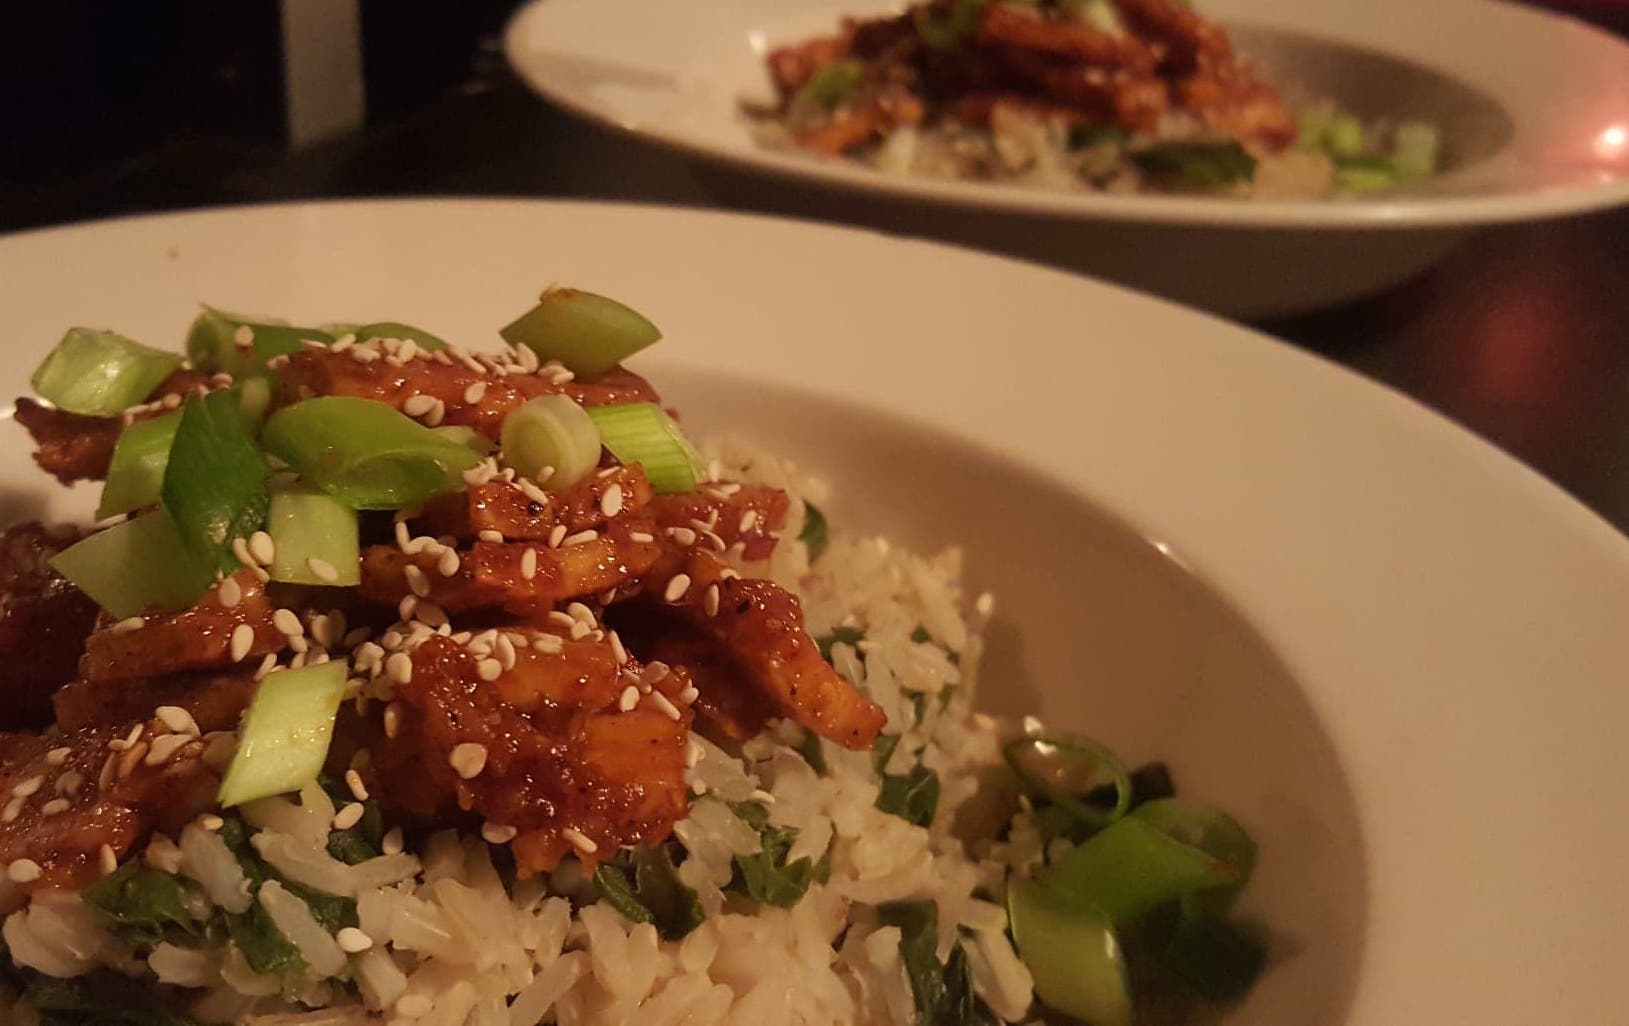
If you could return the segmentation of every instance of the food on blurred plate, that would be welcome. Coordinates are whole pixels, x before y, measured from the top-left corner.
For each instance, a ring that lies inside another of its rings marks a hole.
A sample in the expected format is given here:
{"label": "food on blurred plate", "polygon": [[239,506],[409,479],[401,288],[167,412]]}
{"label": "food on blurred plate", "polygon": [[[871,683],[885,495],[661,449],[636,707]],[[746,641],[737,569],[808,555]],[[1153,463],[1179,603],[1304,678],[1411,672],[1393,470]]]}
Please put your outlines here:
{"label": "food on blurred plate", "polygon": [[838,34],[775,48],[766,62],[780,101],[770,109],[746,108],[762,144],[852,160],[885,172],[948,179],[997,181],[1042,188],[1115,192],[1196,193],[1265,198],[1305,198],[1373,192],[1422,181],[1438,169],[1438,133],[1432,125],[1408,121],[1364,123],[1327,99],[1295,111],[1249,59],[1235,50],[1226,31],[1181,0],[932,0],[886,16],[845,19]]}
{"label": "food on blurred plate", "polygon": [[1178,797],[1161,765],[1131,771],[1093,741],[972,711],[989,596],[964,601],[956,550],[929,557],[827,527],[819,485],[775,457],[732,442],[700,455],[650,383],[621,364],[660,336],[644,316],[604,296],[555,287],[499,333],[509,348],[478,353],[401,322],[302,327],[205,308],[179,356],[107,331],[73,328],[42,364],[18,410],[41,467],[61,481],[102,480],[96,529],[15,525],[0,545],[0,671],[9,676],[0,744],[1,1021],[34,1024],[411,1024],[828,1023],[979,1026],[1056,1012],[1099,1026],[1129,1023],[1136,1002],[1234,998],[1257,976],[1263,947],[1227,910],[1253,872],[1254,843],[1226,814]]}

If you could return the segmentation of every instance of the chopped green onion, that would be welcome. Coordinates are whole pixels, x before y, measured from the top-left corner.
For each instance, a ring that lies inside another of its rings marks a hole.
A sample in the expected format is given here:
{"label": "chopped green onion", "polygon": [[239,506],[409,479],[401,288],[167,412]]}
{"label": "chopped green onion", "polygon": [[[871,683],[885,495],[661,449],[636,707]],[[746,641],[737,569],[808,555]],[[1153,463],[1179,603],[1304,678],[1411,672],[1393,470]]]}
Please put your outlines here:
{"label": "chopped green onion", "polygon": [[272,396],[271,382],[263,376],[249,376],[236,383],[234,389],[239,396],[240,411],[246,424],[252,429],[258,429],[268,412]]}
{"label": "chopped green onion", "polygon": [[1338,161],[1333,176],[1334,185],[1340,189],[1351,192],[1368,192],[1389,188],[1397,183],[1389,158],[1375,156],[1348,158]]}
{"label": "chopped green onion", "polygon": [[678,425],[661,409],[653,403],[644,402],[617,405],[589,407],[587,411],[597,427],[604,447],[625,464],[639,463],[657,493],[686,493],[694,491],[704,472],[700,456],[684,436]]}
{"label": "chopped green onion", "polygon": [[[215,309],[206,305],[190,327],[186,344],[186,354],[196,368],[209,372],[224,372],[239,375],[263,368],[268,361],[278,356],[296,353],[307,339],[330,344],[335,337],[320,328],[292,326],[281,320],[249,317]],[[247,345],[238,345],[240,329],[246,329],[241,336],[247,340]]]}
{"label": "chopped green onion", "polygon": [[629,356],[655,343],[662,335],[650,321],[627,306],[600,295],[568,288],[551,287],[542,294],[538,305],[499,331],[501,336],[512,345],[529,347],[543,360],[556,360],[578,375],[588,379],[604,374]]}
{"label": "chopped green onion", "polygon": [[269,500],[266,484],[271,472],[266,460],[244,421],[236,396],[229,391],[217,391],[206,396],[190,395],[183,406],[163,480],[161,501],[197,565],[229,575],[241,567],[232,550],[233,539],[246,538],[263,525]]}
{"label": "chopped green onion", "polygon": [[856,60],[848,59],[835,61],[816,69],[806,80],[789,102],[793,106],[801,108],[812,108],[829,111],[838,107],[852,99],[864,80],[864,65]]}
{"label": "chopped green onion", "polygon": [[1329,123],[1323,141],[1325,150],[1335,159],[1357,157],[1365,151],[1365,133],[1362,123],[1356,118],[1349,115],[1338,115]]}
{"label": "chopped green onion", "polygon": [[269,571],[272,580],[299,584],[348,587],[360,584],[360,568],[358,518],[356,511],[323,492],[307,486],[297,486],[275,492],[271,497],[267,529],[274,543],[274,559]]}
{"label": "chopped green onion", "polygon": [[[1156,801],[1112,823],[1047,868],[1038,879],[1062,904],[1073,909],[1095,909],[1117,925],[1128,923],[1167,902],[1203,892],[1232,890],[1244,882],[1249,870],[1182,841],[1157,814],[1145,817],[1141,810],[1162,804]],[[1179,828],[1185,836],[1191,829],[1186,822]]]}
{"label": "chopped green onion", "polygon": [[951,0],[948,11],[941,13],[937,6],[921,5],[913,10],[914,26],[919,37],[930,49],[945,50],[956,49],[976,35],[981,25],[989,0]]}
{"label": "chopped green onion", "polygon": [[1436,171],[1439,158],[1440,134],[1435,126],[1428,123],[1415,121],[1404,121],[1397,125],[1393,134],[1392,168],[1399,178],[1408,181],[1423,179]]}
{"label": "chopped green onion", "polygon": [[497,444],[473,428],[463,425],[443,425],[432,429],[436,433],[476,452],[483,457],[489,455],[497,449]]}
{"label": "chopped green onion", "polygon": [[375,339],[393,339],[412,340],[421,350],[432,351],[445,349],[448,345],[443,339],[423,329],[397,322],[378,322],[358,326],[349,329],[359,343]]}
{"label": "chopped green onion", "polygon": [[181,418],[179,410],[159,417],[131,423],[123,429],[115,445],[96,515],[98,520],[153,505],[158,502],[172,443]]}
{"label": "chopped green onion", "polygon": [[1253,179],[1257,161],[1235,140],[1219,142],[1167,141],[1126,152],[1126,158],[1151,177],[1182,185],[1196,187],[1215,187]]}
{"label": "chopped green onion", "polygon": [[1297,148],[1307,151],[1323,151],[1335,114],[1325,105],[1302,112],[1298,118],[1298,127]]}
{"label": "chopped green onion", "polygon": [[329,396],[300,401],[271,415],[262,431],[262,442],[267,451],[285,461],[297,473],[353,509],[396,509],[422,502],[441,494],[465,489],[461,474],[481,460],[475,452],[415,421],[383,402],[353,397]]}
{"label": "chopped green onion", "polygon": [[536,397],[510,411],[503,420],[500,437],[504,460],[523,476],[538,481],[552,490],[565,489],[587,477],[597,467],[601,453],[601,437],[595,421],[584,408],[568,396],[556,394]]}
{"label": "chopped green onion", "polygon": [[1034,881],[1015,879],[1008,883],[1007,900],[1010,924],[1018,953],[1032,975],[1037,998],[1049,1007],[1093,1026],[1131,1026],[1134,1000],[1123,951],[1109,920],[1095,910],[1064,907],[1052,892]]}
{"label": "chopped green onion", "polygon": [[1222,897],[1231,898],[1252,876],[1256,864],[1257,850],[1255,842],[1238,822],[1225,813],[1205,805],[1173,797],[1167,797],[1141,803],[1131,814],[1145,820],[1182,844],[1203,852],[1229,867],[1236,883],[1220,892]]}
{"label": "chopped green onion", "polygon": [[271,672],[259,685],[240,725],[238,746],[221,784],[218,799],[223,808],[254,800],[293,791],[316,779],[326,758],[336,714],[347,679],[347,664],[343,660]]}
{"label": "chopped green onion", "polygon": [[89,416],[112,416],[144,401],[182,362],[181,357],[148,347],[115,333],[75,327],[69,330],[31,376],[32,389],[62,410]]}
{"label": "chopped green onion", "polygon": [[[1103,828],[1126,813],[1131,803],[1132,787],[1126,768],[1111,752],[1096,743],[1077,737],[1061,735],[1033,735],[1017,739],[1005,745],[1004,756],[1023,786],[1065,809],[1077,820],[1093,828]],[[1094,791],[1111,789],[1113,797],[1107,807],[1088,800]]]}
{"label": "chopped green onion", "polygon": [[151,607],[173,610],[189,607],[211,584],[212,572],[197,565],[182,542],[172,519],[160,509],[91,535],[50,559],[49,564],[88,595],[117,620],[133,616]]}
{"label": "chopped green onion", "polygon": [[943,973],[937,958],[938,932],[938,909],[934,901],[897,901],[879,905],[876,910],[880,924],[899,928],[901,935],[899,953],[911,988],[919,1023],[934,1022],[934,1014],[944,1001],[945,991]]}
{"label": "chopped green onion", "polygon": [[829,545],[829,530],[827,520],[822,510],[813,503],[805,502],[805,518],[803,527],[799,535],[799,540],[806,544],[808,559],[811,563],[819,558]]}

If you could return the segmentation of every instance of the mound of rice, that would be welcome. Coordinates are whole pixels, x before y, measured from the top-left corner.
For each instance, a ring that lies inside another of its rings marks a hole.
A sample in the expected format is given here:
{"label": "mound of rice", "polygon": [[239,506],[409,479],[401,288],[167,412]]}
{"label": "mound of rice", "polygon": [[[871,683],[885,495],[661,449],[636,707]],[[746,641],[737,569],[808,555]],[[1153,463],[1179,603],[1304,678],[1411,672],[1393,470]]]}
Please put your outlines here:
{"label": "mound of rice", "polygon": [[[481,838],[444,831],[410,853],[395,851],[348,866],[326,852],[335,805],[319,786],[244,808],[258,856],[292,886],[355,900],[356,926],[331,933],[296,892],[272,879],[253,897],[238,861],[218,834],[195,823],[174,840],[159,837],[145,850],[145,864],[183,880],[188,912],[200,921],[257,903],[305,963],[292,975],[257,974],[230,940],[190,946],[165,941],[141,958],[74,894],[46,894],[5,919],[3,937],[14,961],[48,977],[73,978],[105,966],[131,977],[149,974],[177,989],[178,1005],[199,1022],[240,1022],[265,1026],[349,1026],[381,1021],[402,1026],[534,1026],[539,1023],[672,1026],[858,1023],[907,1025],[918,1021],[901,926],[884,924],[877,908],[896,901],[933,902],[937,933],[927,940],[942,965],[958,946],[976,994],[1004,1021],[1021,1021],[1031,1009],[1031,978],[1010,944],[1001,898],[1007,873],[1040,860],[1040,843],[1017,806],[1001,764],[997,725],[971,710],[989,597],[965,601],[956,549],[921,558],[875,538],[837,537],[812,565],[799,535],[806,501],[821,501],[822,489],[790,465],[740,444],[725,443],[711,453],[737,479],[785,487],[801,501],[770,563],[749,567],[800,595],[812,637],[829,637],[834,667],[887,709],[895,745],[879,768],[872,755],[811,741],[796,726],[778,725],[745,744],[738,757],[695,737],[692,813],[675,830],[683,855],[676,874],[695,893],[706,919],[681,939],[663,940],[655,924],[626,919],[569,858],[552,876],[508,883],[494,848]],[[737,859],[759,853],[764,837],[731,807],[754,806],[770,827],[796,830],[787,862],[806,857],[827,870],[790,908],[758,903],[729,888]],[[938,801],[925,828],[876,806],[885,779],[924,770],[937,776]],[[34,1026],[41,1017],[14,993],[0,993],[0,1021]]]}

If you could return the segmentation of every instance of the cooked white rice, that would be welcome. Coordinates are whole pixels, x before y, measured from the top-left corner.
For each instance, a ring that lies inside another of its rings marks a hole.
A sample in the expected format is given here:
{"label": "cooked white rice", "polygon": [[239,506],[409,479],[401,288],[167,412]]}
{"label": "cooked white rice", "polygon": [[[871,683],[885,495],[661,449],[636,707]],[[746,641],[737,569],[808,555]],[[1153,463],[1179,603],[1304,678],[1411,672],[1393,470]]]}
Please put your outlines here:
{"label": "cooked white rice", "polygon": [[[344,1026],[382,1021],[403,1026],[534,1026],[538,1023],[673,1026],[857,1023],[910,1025],[918,1017],[900,951],[900,928],[879,925],[875,906],[897,900],[932,900],[938,907],[940,961],[962,943],[976,991],[1004,1021],[1021,1021],[1031,1007],[1031,978],[1009,942],[1000,897],[1008,870],[1040,859],[1040,843],[1022,815],[1012,819],[1012,795],[980,783],[983,771],[1001,762],[995,723],[970,711],[988,602],[961,593],[959,551],[917,556],[877,538],[837,537],[813,567],[800,541],[805,499],[822,499],[822,489],[790,465],[740,444],[723,444],[711,453],[733,477],[787,488],[799,500],[773,560],[750,569],[799,593],[814,637],[844,625],[864,630],[862,642],[832,646],[835,667],[888,710],[888,731],[903,735],[887,768],[898,773],[920,762],[938,774],[943,791],[930,829],[875,808],[879,785],[870,754],[822,746],[829,772],[822,777],[799,755],[800,729],[777,726],[746,744],[739,760],[704,741],[690,784],[700,796],[675,833],[687,852],[679,877],[696,891],[708,918],[680,942],[661,941],[654,925],[630,922],[602,901],[576,862],[506,889],[481,838],[440,833],[415,854],[386,855],[349,867],[324,851],[334,806],[320,788],[310,786],[295,800],[269,799],[245,810],[259,855],[293,883],[356,899],[360,931],[330,936],[295,893],[268,882],[256,899],[306,960],[305,976],[292,982],[255,974],[231,943],[203,950],[162,943],[141,964],[74,894],[42,895],[4,920],[4,938],[15,961],[48,976],[72,977],[105,965],[190,989],[188,1013],[201,1021],[281,1026]],[[773,824],[799,830],[790,858],[830,859],[830,876],[790,909],[756,905],[726,891],[734,857],[758,851],[760,837],[723,804],[757,800]],[[202,915],[216,906],[241,913],[251,899],[239,865],[220,837],[193,826],[174,841],[159,839],[145,853],[148,864],[185,878]],[[13,995],[0,994],[0,1020],[31,1026],[38,1018]],[[920,724],[913,695],[926,695]]]}

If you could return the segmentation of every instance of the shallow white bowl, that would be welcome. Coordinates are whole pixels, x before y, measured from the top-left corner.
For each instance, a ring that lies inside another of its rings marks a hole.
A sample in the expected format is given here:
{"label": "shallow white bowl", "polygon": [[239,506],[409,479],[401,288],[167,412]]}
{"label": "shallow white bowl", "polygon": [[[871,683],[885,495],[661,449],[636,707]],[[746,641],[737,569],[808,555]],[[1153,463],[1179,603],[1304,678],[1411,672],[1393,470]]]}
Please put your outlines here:
{"label": "shallow white bowl", "polygon": [[[983,701],[1095,735],[1133,759],[1167,757],[1184,792],[1236,810],[1263,845],[1249,907],[1275,931],[1275,965],[1232,1021],[1265,1025],[1622,1023],[1629,979],[1617,969],[1629,906],[1629,823],[1610,798],[1629,768],[1620,732],[1629,715],[1629,543],[1534,474],[1413,403],[1264,337],[1131,293],[1023,264],[848,230],[697,212],[551,203],[424,202],[254,208],[105,223],[0,239],[0,332],[11,347],[0,387],[20,393],[36,360],[70,324],[113,326],[151,344],[178,344],[199,300],[305,319],[403,319],[472,345],[496,344],[495,329],[550,280],[621,296],[654,318],[668,339],[638,360],[699,434],[730,430],[782,448],[838,486],[829,514],[840,531],[885,531],[918,547],[964,543],[971,587],[999,595]],[[8,426],[0,445],[0,517],[84,512],[88,494],[63,495],[30,466],[21,430]]]}
{"label": "shallow white bowl", "polygon": [[842,15],[891,9],[875,0],[536,0],[514,19],[505,38],[509,59],[522,78],[548,99],[589,118],[730,166],[711,183],[715,196],[985,246],[1088,271],[1231,314],[1259,317],[1308,309],[1382,289],[1426,268],[1472,227],[1600,209],[1629,201],[1629,45],[1561,16],[1491,0],[1372,1],[1210,0],[1204,8],[1234,29],[1239,47],[1314,95],[1331,95],[1365,117],[1416,117],[1440,124],[1452,167],[1432,182],[1398,195],[1355,200],[1243,202],[1221,198],[1063,193],[984,183],[958,183],[888,175],[848,163],[762,149],[737,111],[740,99],[772,97],[762,61],[770,46],[833,31]]}

